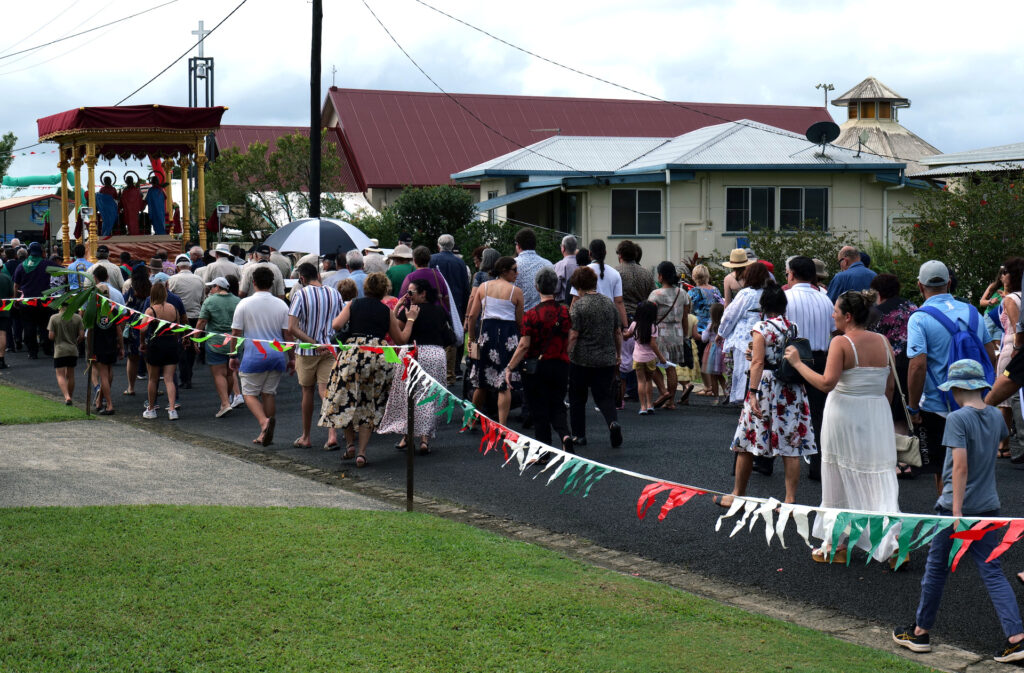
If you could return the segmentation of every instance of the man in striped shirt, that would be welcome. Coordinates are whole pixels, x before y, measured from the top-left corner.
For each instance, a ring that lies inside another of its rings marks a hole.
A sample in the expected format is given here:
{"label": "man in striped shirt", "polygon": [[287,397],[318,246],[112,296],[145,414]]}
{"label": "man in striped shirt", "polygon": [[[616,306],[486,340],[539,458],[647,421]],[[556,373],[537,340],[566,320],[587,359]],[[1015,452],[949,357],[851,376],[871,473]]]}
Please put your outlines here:
{"label": "man in striped shirt", "polygon": [[[797,256],[788,261],[786,270],[789,287],[785,292],[787,303],[786,317],[797,326],[798,336],[808,340],[814,357],[812,369],[819,374],[824,372],[830,340],[835,327],[832,316],[833,304],[828,295],[817,287],[817,270],[813,260],[805,256]],[[809,384],[806,388],[816,446],[820,446],[820,432],[826,395]],[[820,454],[815,454],[811,457],[810,476],[811,480],[820,480]]]}
{"label": "man in striped shirt", "polygon": [[[294,291],[289,312],[289,327],[294,340],[312,344],[326,344],[331,342],[333,334],[332,321],[341,311],[343,304],[340,294],[334,288],[322,285],[316,266],[304,262],[297,267],[301,289]],[[325,396],[330,373],[334,363],[334,357],[327,347],[297,349],[296,370],[299,384],[302,388],[302,435],[293,442],[294,448],[311,448],[310,438],[315,388],[319,388],[319,395],[321,399]],[[335,428],[329,428],[325,451],[339,448]]]}

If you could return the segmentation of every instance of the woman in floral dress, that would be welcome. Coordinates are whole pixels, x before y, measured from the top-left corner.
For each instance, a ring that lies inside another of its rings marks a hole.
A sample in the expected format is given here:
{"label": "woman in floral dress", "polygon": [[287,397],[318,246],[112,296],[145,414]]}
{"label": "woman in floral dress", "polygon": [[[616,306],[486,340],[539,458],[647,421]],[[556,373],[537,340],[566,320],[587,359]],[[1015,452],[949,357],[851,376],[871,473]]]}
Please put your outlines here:
{"label": "woman in floral dress", "polygon": [[[817,453],[805,390],[802,383],[789,384],[776,380],[774,369],[783,362],[786,338],[797,334],[796,325],[784,317],[787,303],[784,291],[776,285],[770,285],[761,292],[760,307],[764,319],[756,323],[751,331],[753,337],[749,387],[731,448],[737,455],[732,496],[745,496],[755,457],[782,456],[785,470],[785,502],[794,503],[799,479],[801,457]],[[734,499],[728,495],[715,498],[715,503],[728,508]]]}
{"label": "woman in floral dress", "polygon": [[[648,300],[657,306],[657,346],[667,360],[682,366],[686,360],[687,338],[686,327],[688,321],[690,298],[686,291],[678,287],[679,279],[673,262],[665,261],[658,265],[657,272],[659,287],[649,295]],[[654,403],[655,408],[675,409],[675,395],[678,385],[678,375],[675,367],[668,367],[665,371],[666,386],[659,370],[655,373],[654,380],[661,394]],[[693,384],[688,384],[681,399],[685,403],[693,388]]]}
{"label": "woman in floral dress", "polygon": [[[468,322],[470,340],[478,343],[479,359],[474,361],[470,375],[476,387],[472,401],[479,409],[485,405],[487,394],[497,394],[498,420],[502,425],[506,423],[511,403],[511,391],[506,381],[504,371],[518,346],[524,314],[524,296],[522,290],[513,284],[518,274],[515,257],[502,257],[495,262],[492,272],[494,280],[488,281],[478,287],[469,309]],[[520,383],[519,373],[514,373],[511,379],[514,386]]]}

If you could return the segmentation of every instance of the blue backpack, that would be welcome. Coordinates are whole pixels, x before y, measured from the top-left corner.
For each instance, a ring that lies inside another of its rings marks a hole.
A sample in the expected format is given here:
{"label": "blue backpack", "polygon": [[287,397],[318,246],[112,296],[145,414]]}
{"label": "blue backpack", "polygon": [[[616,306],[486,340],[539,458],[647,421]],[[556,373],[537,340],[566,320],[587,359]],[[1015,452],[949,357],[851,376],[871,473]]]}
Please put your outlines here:
{"label": "blue backpack", "polygon": [[[918,308],[937,320],[951,335],[951,340],[945,366],[946,372],[954,362],[963,359],[969,359],[977,361],[982,367],[986,381],[990,384],[994,383],[995,377],[995,371],[988,353],[985,347],[977,337],[977,331],[979,318],[976,310],[969,310],[968,330],[962,330],[938,309],[930,306]],[[950,411],[959,409],[951,391],[944,392],[940,391],[941,397]],[[936,389],[941,382],[936,380],[929,369],[928,375]]]}

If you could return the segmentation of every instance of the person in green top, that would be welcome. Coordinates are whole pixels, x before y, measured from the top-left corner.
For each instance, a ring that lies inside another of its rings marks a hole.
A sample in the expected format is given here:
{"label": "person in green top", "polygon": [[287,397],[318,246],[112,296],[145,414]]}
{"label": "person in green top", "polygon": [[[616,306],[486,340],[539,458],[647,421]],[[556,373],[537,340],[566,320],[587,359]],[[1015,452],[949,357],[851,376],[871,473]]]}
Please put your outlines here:
{"label": "person in green top", "polygon": [[[0,309],[0,370],[9,368],[4,359],[6,350],[7,338],[7,333],[11,326],[11,314],[14,306],[7,306],[6,310]],[[0,265],[0,303],[13,297],[13,282],[4,265]]]}
{"label": "person in green top", "polygon": [[394,294],[402,287],[405,277],[413,271],[414,267],[412,263],[413,255],[412,249],[406,245],[398,245],[388,258],[391,262],[391,265],[385,273],[391,282]]}
{"label": "person in green top", "polygon": [[[229,355],[233,349],[233,340],[226,345],[222,336],[214,336],[205,341],[206,362],[210,369],[220,401],[220,408],[215,415],[218,419],[244,403],[236,377],[228,368]],[[209,289],[209,295],[201,306],[196,329],[221,334],[230,334],[233,316],[240,298],[230,292],[230,284],[226,278],[218,277],[205,284]]]}

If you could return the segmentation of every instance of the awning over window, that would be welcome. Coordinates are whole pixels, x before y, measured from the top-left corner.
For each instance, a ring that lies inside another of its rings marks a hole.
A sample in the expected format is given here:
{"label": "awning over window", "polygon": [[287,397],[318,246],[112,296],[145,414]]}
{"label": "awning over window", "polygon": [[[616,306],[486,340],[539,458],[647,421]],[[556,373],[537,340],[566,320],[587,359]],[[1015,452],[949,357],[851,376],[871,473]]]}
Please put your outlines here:
{"label": "awning over window", "polygon": [[475,207],[478,212],[486,212],[512,203],[531,198],[538,195],[560,189],[560,185],[534,188],[515,192],[477,203]]}

